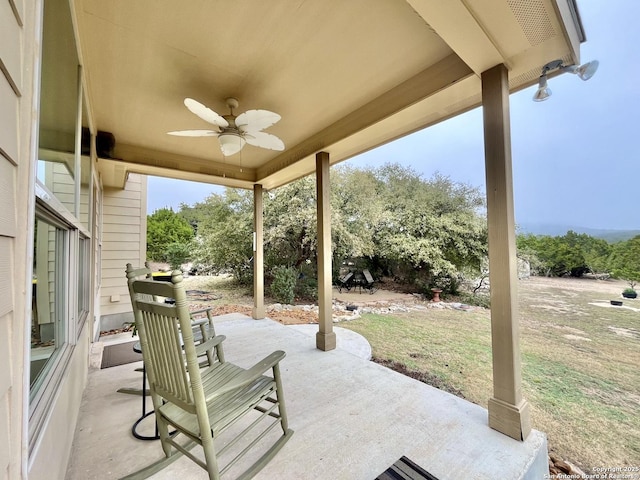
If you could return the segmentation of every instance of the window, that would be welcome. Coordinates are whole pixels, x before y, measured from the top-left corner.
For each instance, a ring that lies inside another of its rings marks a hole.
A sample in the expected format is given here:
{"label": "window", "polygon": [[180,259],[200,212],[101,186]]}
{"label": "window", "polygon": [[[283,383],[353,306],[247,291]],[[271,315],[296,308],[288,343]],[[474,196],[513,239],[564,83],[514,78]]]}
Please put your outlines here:
{"label": "window", "polygon": [[29,417],[29,447],[31,451],[37,440],[38,434],[45,421],[49,405],[55,396],[56,388],[64,374],[64,370],[72,351],[71,332],[69,319],[74,318],[69,307],[76,295],[70,295],[70,263],[72,256],[72,245],[75,232],[63,219],[54,213],[44,199],[64,210],[61,204],[48,197],[42,186],[38,183],[34,233],[32,287],[32,312],[31,319]]}
{"label": "window", "polygon": [[87,317],[90,306],[90,271],[91,273],[90,239],[79,233],[78,256],[78,262],[77,269],[78,275],[77,288],[77,310],[78,326],[77,333],[80,334],[81,328]]}
{"label": "window", "polygon": [[30,393],[30,400],[33,402],[35,396],[55,361],[56,357],[67,342],[65,323],[66,297],[65,268],[68,263],[68,230],[61,228],[61,223],[53,221],[49,215],[36,216],[35,222],[32,303]]}

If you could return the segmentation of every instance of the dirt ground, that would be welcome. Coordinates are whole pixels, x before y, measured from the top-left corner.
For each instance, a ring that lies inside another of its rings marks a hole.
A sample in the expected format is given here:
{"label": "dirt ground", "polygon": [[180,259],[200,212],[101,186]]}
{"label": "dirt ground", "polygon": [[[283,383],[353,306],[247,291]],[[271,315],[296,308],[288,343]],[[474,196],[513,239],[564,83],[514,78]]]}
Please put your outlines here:
{"label": "dirt ground", "polygon": [[[251,315],[253,300],[251,296],[237,289],[231,290],[224,285],[226,277],[191,276],[184,279],[191,310],[195,310],[212,307],[214,316],[230,313],[240,313]],[[394,304],[406,304],[420,302],[420,298],[410,294],[383,289],[377,289],[372,293],[366,290],[353,289],[349,292],[345,291],[341,292],[335,287],[332,292],[334,303],[334,315],[343,313],[347,305],[362,307],[369,306],[373,307]],[[265,309],[268,317],[284,324],[305,324],[318,322],[317,307],[305,302],[297,302],[295,306],[281,305],[267,297],[265,301]]]}
{"label": "dirt ground", "polygon": [[599,292],[606,293],[614,297],[618,297],[625,288],[630,287],[626,281],[610,279],[602,280],[587,277],[579,278],[563,277],[565,278],[541,277],[533,276],[529,278],[521,280],[522,289],[535,288],[545,289],[552,288],[556,288],[580,292],[598,290]]}
{"label": "dirt ground", "polygon": [[[242,313],[250,316],[252,313],[253,299],[244,289],[230,287],[230,277],[223,276],[186,276],[184,281],[191,310],[198,310],[212,307],[214,316],[232,313]],[[520,281],[519,287],[521,297],[535,297],[538,291],[545,292],[556,288],[578,293],[597,290],[602,297],[602,302],[620,298],[621,291],[628,286],[627,282],[612,279],[600,280],[589,278],[561,278],[531,277]],[[355,289],[340,292],[335,286],[333,290],[334,317],[345,313],[346,306],[367,307],[379,307],[427,303],[421,296],[384,288],[378,288],[372,293],[366,290]],[[298,302],[296,306],[281,305],[267,297],[264,302],[267,316],[284,324],[305,324],[318,322],[317,306],[308,305],[309,302]],[[152,269],[162,266],[153,264]]]}
{"label": "dirt ground", "polygon": [[371,294],[365,290],[360,291],[357,289],[353,289],[349,292],[343,291],[342,293],[337,289],[334,288],[333,293],[333,299],[341,302],[360,306],[365,304],[385,302],[412,303],[416,301],[417,297],[411,294],[404,293],[382,289],[377,289]]}
{"label": "dirt ground", "polygon": [[[228,277],[189,276],[184,279],[192,310],[213,306],[215,315],[230,313],[242,313],[250,315],[253,303],[252,297],[238,289],[230,289],[224,284],[228,282]],[[576,292],[598,291],[604,301],[620,298],[621,291],[628,286],[627,282],[612,279],[600,280],[589,278],[561,278],[531,277],[520,281],[519,288],[522,296],[536,297],[536,293],[556,288]],[[395,304],[411,304],[426,302],[420,296],[382,288],[376,289],[373,294],[366,290],[353,289],[349,292],[333,288],[334,310],[343,310],[346,305],[361,307],[371,306],[371,307]],[[267,297],[264,302],[268,317],[285,324],[317,323],[317,309],[303,308],[301,302],[295,307],[278,305],[274,300]]]}

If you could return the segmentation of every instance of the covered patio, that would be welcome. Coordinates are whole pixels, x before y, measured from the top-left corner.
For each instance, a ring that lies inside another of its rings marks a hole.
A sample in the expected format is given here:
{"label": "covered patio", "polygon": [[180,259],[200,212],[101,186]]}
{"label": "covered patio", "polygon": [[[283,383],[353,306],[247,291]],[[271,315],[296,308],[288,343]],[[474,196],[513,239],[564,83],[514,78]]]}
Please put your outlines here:
{"label": "covered patio", "polygon": [[[153,175],[248,189],[254,198],[253,261],[254,318],[220,323],[221,333],[228,335],[229,359],[241,364],[279,347],[287,352],[285,382],[295,436],[259,478],[373,478],[404,454],[440,478],[540,478],[547,467],[544,435],[531,429],[528,402],[522,396],[509,103],[510,93],[536,85],[544,65],[552,61],[567,67],[580,65],[580,44],[586,39],[575,0],[305,0],[243,1],[9,0],[0,15],[9,42],[0,42],[2,124],[0,148],[6,215],[0,215],[2,265],[9,265],[0,290],[12,299],[1,313],[4,363],[11,368],[2,379],[0,404],[9,414],[4,436],[11,449],[0,461],[9,478],[59,478],[67,470],[70,478],[114,478],[144,464],[160,454],[159,447],[134,441],[128,432],[139,411],[139,399],[114,393],[123,383],[138,384],[140,376],[129,366],[97,371],[88,367],[90,352],[107,316],[119,325],[132,314],[123,270],[127,261],[140,266],[146,259],[146,175]],[[331,166],[479,106],[483,106],[489,261],[491,279],[493,390],[487,411],[345,352],[332,321]],[[317,190],[317,264],[319,323],[310,337],[265,319],[264,284],[263,198],[272,190],[308,175],[315,175]],[[56,348],[38,385],[32,385],[29,376],[36,365],[31,340],[34,265],[41,267],[38,292],[51,294],[36,305],[56,314],[38,321],[56,333]],[[184,477],[192,466],[180,461],[157,478]],[[251,112],[256,132],[233,127],[243,112]],[[204,138],[173,137],[168,131],[210,129]],[[223,135],[248,143],[236,152],[221,149]],[[40,256],[36,252],[36,222],[44,222],[54,242],[41,234]]]}
{"label": "covered patio", "polygon": [[[316,479],[323,478],[372,480],[402,456],[406,456],[441,480],[478,479],[540,479],[547,471],[547,448],[545,434],[533,430],[524,442],[517,442],[487,426],[487,410],[367,360],[366,340],[347,329],[336,328],[339,347],[329,353],[315,349],[314,326],[285,326],[269,319],[256,321],[240,314],[230,314],[216,318],[217,333],[226,335],[225,354],[230,361],[246,367],[273,350],[281,349],[287,352],[282,369],[290,426],[296,433],[278,454],[256,477],[260,479]],[[134,371],[141,363],[128,364],[99,370],[100,348],[94,348],[88,384],[83,399],[67,476],[67,480],[82,480],[118,478],[150,463],[163,455],[159,442],[135,440],[130,432],[131,426],[140,414],[140,398],[115,392],[121,386],[139,387],[141,374]],[[184,456],[151,479],[206,478],[206,473]]]}
{"label": "covered patio", "polygon": [[[363,152],[481,105],[483,109],[493,340],[494,394],[489,401],[489,426],[517,440],[525,440],[530,432],[529,406],[521,391],[518,327],[515,285],[517,281],[510,136],[509,93],[536,84],[544,64],[558,58],[553,76],[561,72],[560,65],[579,65],[580,44],[585,38],[575,0],[451,1],[424,0],[360,2],[223,2],[210,9],[200,2],[164,3],[161,8],[145,3],[114,2],[107,8],[100,2],[85,0],[74,3],[82,62],[87,73],[84,79],[93,126],[111,141],[102,149],[98,132],[98,167],[105,188],[125,188],[129,173],[165,176],[254,190],[253,270],[254,296],[253,319],[264,318],[263,197],[265,193],[306,175],[315,174],[317,189],[317,264],[319,323],[315,344],[319,350],[330,351],[338,345],[331,320],[332,266],[330,187],[330,167]],[[255,120],[260,134],[242,126]]]}

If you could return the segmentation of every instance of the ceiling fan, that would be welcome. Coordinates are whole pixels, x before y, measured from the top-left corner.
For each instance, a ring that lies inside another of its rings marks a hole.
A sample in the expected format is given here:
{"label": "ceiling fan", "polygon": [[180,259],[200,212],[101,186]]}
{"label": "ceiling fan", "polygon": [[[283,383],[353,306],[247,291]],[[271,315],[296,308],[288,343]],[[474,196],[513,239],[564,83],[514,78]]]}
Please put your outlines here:
{"label": "ceiling fan", "polygon": [[226,99],[226,103],[230,110],[230,115],[220,115],[196,100],[189,98],[185,98],[184,103],[189,110],[202,119],[216,126],[214,130],[188,130],[167,132],[171,135],[192,137],[207,136],[218,137],[223,155],[230,156],[239,152],[247,143],[257,147],[280,151],[284,150],[285,146],[281,139],[274,135],[261,131],[278,122],[282,118],[279,114],[265,110],[249,110],[235,117],[233,111],[239,104],[236,98],[231,97]]}

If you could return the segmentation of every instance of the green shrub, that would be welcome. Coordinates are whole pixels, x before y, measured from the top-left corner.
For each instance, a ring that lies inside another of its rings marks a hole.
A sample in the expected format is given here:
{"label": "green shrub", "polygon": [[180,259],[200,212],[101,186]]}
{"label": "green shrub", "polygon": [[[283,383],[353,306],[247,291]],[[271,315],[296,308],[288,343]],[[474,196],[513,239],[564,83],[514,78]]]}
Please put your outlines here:
{"label": "green shrub", "polygon": [[296,295],[300,298],[310,301],[316,301],[318,297],[318,284],[317,279],[309,277],[304,277],[298,281],[295,290]]}
{"label": "green shrub", "polygon": [[318,283],[317,279],[316,264],[311,262],[306,262],[300,265],[295,290],[295,296],[300,299],[304,299],[306,301],[316,302],[317,298]]}
{"label": "green shrub", "polygon": [[188,261],[190,256],[191,251],[191,247],[190,243],[176,242],[167,245],[164,255],[172,270],[180,269],[182,264]]}
{"label": "green shrub", "polygon": [[298,273],[296,269],[292,267],[284,267],[280,266],[274,268],[273,275],[273,280],[270,287],[271,294],[275,300],[282,303],[289,304],[293,304],[294,298],[294,294]]}

